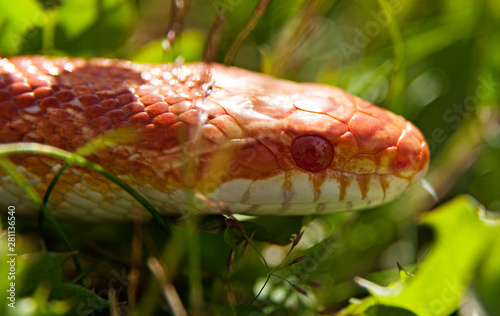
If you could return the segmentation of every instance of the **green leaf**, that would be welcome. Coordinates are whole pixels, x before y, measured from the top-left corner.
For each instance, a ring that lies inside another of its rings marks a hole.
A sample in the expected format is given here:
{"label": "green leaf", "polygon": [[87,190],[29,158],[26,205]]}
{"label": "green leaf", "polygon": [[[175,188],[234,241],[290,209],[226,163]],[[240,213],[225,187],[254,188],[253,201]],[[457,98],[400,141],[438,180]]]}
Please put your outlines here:
{"label": "green leaf", "polygon": [[82,34],[95,23],[98,17],[99,8],[98,0],[73,0],[69,1],[65,1],[58,12],[58,24],[64,31],[69,40],[73,40]]}
{"label": "green leaf", "polygon": [[37,27],[40,27],[47,23],[49,18],[43,8],[37,0],[18,0],[14,6],[10,1],[0,1],[0,54],[14,55],[19,52],[19,49],[23,43],[31,40]]}
{"label": "green leaf", "polygon": [[409,310],[419,315],[448,315],[458,308],[465,291],[471,281],[478,266],[482,261],[492,242],[499,237],[498,228],[479,217],[478,212],[479,205],[469,197],[461,196],[431,212],[422,215],[422,223],[430,226],[435,230],[436,240],[432,250],[415,272],[415,276],[406,276],[398,282],[391,284],[387,287],[383,287],[359,278],[358,282],[366,287],[378,304],[402,308]]}
{"label": "green leaf", "polygon": [[500,311],[500,302],[499,298],[500,288],[500,238],[496,238],[496,243],[490,244],[487,258],[483,262],[478,270],[478,275],[475,284],[476,291],[481,302],[490,315],[494,315]]}
{"label": "green leaf", "polygon": [[[55,34],[55,47],[70,54],[82,56],[87,55],[94,56],[106,53],[111,56],[111,52],[115,53],[117,46],[124,42],[127,33],[133,26],[135,20],[134,15],[134,8],[131,1],[123,0],[102,0],[100,1],[78,1],[61,7],[58,24]],[[75,12],[72,10],[79,10]]]}
{"label": "green leaf", "polygon": [[367,315],[372,315],[377,316],[375,315],[392,316],[417,316],[417,314],[405,309],[396,307],[380,305],[375,305],[370,307],[367,311]]}

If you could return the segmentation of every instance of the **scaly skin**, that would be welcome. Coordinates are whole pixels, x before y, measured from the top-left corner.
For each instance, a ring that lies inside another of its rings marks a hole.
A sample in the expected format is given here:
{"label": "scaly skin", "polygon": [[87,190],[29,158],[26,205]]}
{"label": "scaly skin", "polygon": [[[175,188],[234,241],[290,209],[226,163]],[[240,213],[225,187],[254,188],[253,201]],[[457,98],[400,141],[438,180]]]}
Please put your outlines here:
{"label": "scaly skin", "polygon": [[[127,126],[135,127],[133,135],[123,134],[124,143],[93,153],[88,159],[99,164],[134,187],[163,213],[181,213],[187,211],[213,213],[218,211],[197,198],[188,200],[186,192],[199,192],[212,199],[223,201],[233,213],[260,215],[294,215],[363,209],[387,202],[397,197],[425,174],[429,160],[429,150],[424,138],[417,128],[403,118],[334,87],[319,84],[297,83],[272,78],[265,75],[223,65],[199,63],[181,66],[140,64],[118,60],[96,59],[92,60],[39,57],[17,57],[0,60],[0,143],[35,142],[51,145],[69,151],[74,151],[101,134]],[[71,167],[58,182],[49,200],[49,207],[56,216],[89,220],[130,218],[134,209],[142,208],[139,204],[109,180],[80,167]],[[11,159],[42,196],[61,164],[57,159],[39,155],[12,155]],[[3,171],[0,175],[0,201],[3,210],[8,205],[16,206],[19,213],[34,214],[38,210],[20,188]]]}

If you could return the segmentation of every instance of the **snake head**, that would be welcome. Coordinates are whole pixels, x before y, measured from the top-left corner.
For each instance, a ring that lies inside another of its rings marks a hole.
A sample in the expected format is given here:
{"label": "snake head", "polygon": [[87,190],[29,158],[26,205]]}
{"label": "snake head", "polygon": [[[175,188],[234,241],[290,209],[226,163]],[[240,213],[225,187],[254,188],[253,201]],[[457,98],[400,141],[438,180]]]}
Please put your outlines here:
{"label": "snake head", "polygon": [[[231,164],[231,170],[235,170],[230,181],[221,186],[231,194],[220,194],[225,200],[235,201],[238,206],[251,205],[250,210],[253,214],[264,213],[271,209],[277,214],[307,214],[312,208],[315,213],[362,209],[391,201],[420,179],[426,172],[429,161],[429,148],[422,133],[411,123],[402,117],[337,88],[321,84],[297,83],[280,80],[234,68],[226,69],[219,74],[215,73],[215,86],[213,98],[225,111],[242,135],[237,153]],[[215,125],[219,126],[220,118],[215,120]],[[228,195],[237,194],[236,200]]]}

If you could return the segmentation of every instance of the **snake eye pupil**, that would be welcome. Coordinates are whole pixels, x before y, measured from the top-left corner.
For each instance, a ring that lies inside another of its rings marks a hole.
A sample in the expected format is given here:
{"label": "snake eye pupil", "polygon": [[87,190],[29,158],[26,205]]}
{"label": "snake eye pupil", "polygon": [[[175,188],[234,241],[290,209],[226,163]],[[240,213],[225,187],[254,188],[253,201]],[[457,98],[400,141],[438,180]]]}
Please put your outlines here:
{"label": "snake eye pupil", "polygon": [[307,171],[316,172],[327,168],[330,164],[333,158],[333,149],[331,143],[319,136],[307,135],[298,137],[294,141],[291,148],[291,154],[297,166]]}

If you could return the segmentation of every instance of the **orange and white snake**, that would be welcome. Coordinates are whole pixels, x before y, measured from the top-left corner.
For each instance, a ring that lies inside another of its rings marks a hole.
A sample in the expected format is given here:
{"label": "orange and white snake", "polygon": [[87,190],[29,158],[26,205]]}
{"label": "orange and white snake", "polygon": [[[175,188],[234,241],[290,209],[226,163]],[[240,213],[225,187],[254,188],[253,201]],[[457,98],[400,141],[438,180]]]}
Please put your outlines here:
{"label": "orange and white snake", "polygon": [[[94,153],[87,158],[124,180],[149,200],[160,212],[173,214],[189,211],[212,213],[219,211],[201,201],[187,202],[191,192],[199,192],[211,199],[221,201],[234,213],[254,215],[297,215],[355,210],[371,207],[393,200],[424,175],[429,164],[429,149],[424,137],[414,125],[403,118],[337,88],[320,84],[292,82],[237,68],[216,64],[199,63],[183,65],[164,64],[160,65],[141,64],[123,60],[54,58],[39,56],[0,58],[0,143],[33,142],[46,144],[72,152],[102,134],[128,126],[134,127],[133,142],[127,141]],[[102,176],[80,167],[70,167],[58,181],[48,201],[48,208],[59,217],[88,220],[128,219],[140,204],[116,185]],[[9,157],[42,196],[63,162],[44,155],[20,154]],[[37,207],[4,171],[0,171],[0,206],[15,205],[19,214],[35,214]]]}

